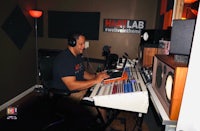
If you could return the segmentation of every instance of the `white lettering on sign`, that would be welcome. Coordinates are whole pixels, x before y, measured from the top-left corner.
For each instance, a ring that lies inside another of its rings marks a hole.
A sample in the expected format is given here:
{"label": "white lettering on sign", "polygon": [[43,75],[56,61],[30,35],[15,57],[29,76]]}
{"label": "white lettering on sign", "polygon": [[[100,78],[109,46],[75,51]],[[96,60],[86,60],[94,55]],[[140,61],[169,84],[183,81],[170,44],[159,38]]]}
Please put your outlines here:
{"label": "white lettering on sign", "polygon": [[139,29],[143,29],[144,27],[144,21],[127,21],[127,28],[132,28]]}
{"label": "white lettering on sign", "polygon": [[146,28],[145,27],[145,21],[141,20],[135,20],[119,19],[104,19],[104,25],[103,27],[105,32],[112,32],[127,33],[140,33],[142,29]]}

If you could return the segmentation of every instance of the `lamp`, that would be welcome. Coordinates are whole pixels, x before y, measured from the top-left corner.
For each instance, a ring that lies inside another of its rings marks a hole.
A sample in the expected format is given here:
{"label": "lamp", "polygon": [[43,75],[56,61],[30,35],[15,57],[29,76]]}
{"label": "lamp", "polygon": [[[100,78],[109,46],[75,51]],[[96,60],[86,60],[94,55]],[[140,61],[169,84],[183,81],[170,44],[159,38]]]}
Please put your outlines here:
{"label": "lamp", "polygon": [[42,15],[42,11],[38,10],[29,10],[29,14],[34,18],[40,18]]}
{"label": "lamp", "polygon": [[35,19],[35,24],[34,22],[35,26],[34,24],[35,30],[35,35],[36,41],[35,39],[36,44],[35,42],[36,52],[36,81],[38,85],[39,83],[39,77],[38,62],[38,44],[37,43],[38,39],[38,35],[37,32],[38,34],[37,29],[37,19],[41,17],[43,12],[40,10],[29,10],[29,13],[31,16],[32,17]]}

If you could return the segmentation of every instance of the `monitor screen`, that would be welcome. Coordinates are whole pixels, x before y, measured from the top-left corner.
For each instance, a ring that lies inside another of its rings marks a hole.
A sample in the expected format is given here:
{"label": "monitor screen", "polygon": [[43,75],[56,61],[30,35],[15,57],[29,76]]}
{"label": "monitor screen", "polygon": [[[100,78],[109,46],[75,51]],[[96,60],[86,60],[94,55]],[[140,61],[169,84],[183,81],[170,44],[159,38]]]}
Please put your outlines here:
{"label": "monitor screen", "polygon": [[74,32],[79,32],[84,34],[88,40],[98,40],[99,38],[99,32],[100,16],[100,12],[73,12],[55,11],[48,11],[48,37],[51,38],[67,38],[69,34],[73,33]]}
{"label": "monitor screen", "polygon": [[173,23],[171,32],[170,49],[169,53],[171,54],[178,55],[185,55],[189,57],[192,44],[194,30],[195,24],[195,19],[189,19],[185,20],[173,20]]}

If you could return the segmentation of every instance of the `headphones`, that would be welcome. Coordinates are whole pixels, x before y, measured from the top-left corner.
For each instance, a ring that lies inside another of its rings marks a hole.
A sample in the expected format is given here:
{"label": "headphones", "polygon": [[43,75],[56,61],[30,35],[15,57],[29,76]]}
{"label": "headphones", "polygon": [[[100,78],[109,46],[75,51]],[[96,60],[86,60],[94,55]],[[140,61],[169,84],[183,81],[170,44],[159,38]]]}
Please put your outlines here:
{"label": "headphones", "polygon": [[76,45],[76,39],[72,38],[68,38],[68,45],[72,47],[75,47]]}
{"label": "headphones", "polygon": [[68,41],[68,45],[72,47],[75,47],[76,45],[76,41],[79,37],[79,36],[84,34],[79,33],[74,33],[70,35],[69,34]]}

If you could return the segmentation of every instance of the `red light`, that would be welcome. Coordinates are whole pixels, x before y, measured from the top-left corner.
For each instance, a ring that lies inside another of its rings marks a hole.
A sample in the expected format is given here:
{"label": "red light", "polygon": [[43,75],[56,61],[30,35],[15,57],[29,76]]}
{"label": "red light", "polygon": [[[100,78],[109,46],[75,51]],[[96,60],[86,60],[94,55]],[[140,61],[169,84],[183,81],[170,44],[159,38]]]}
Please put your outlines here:
{"label": "red light", "polygon": [[41,16],[43,12],[39,10],[29,10],[29,14],[34,18],[38,18],[41,17]]}

